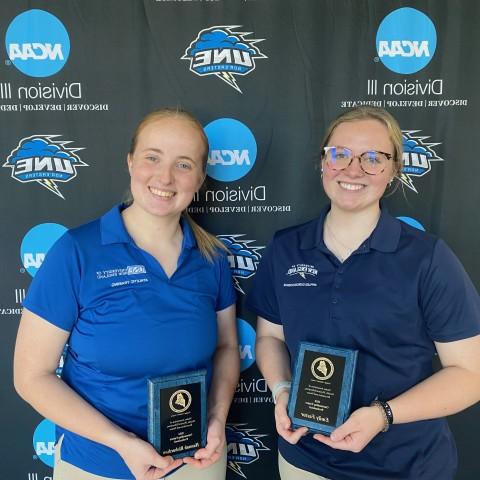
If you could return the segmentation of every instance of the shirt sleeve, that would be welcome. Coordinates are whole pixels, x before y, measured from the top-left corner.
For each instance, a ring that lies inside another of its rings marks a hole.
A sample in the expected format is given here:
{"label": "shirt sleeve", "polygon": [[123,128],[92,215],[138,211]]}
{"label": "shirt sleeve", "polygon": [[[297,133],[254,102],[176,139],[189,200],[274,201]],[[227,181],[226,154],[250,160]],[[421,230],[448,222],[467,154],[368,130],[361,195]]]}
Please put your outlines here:
{"label": "shirt sleeve", "polygon": [[274,241],[272,241],[265,250],[261,260],[250,291],[247,296],[246,303],[247,308],[254,313],[274,323],[278,324],[282,323],[280,315],[278,302],[275,287],[274,264]]}
{"label": "shirt sleeve", "polygon": [[421,304],[427,328],[432,340],[440,342],[449,342],[471,337],[480,333],[480,299],[476,290],[460,262],[447,245],[440,238],[435,245],[430,265],[424,280],[420,297]]}
{"label": "shirt sleeve", "polygon": [[222,252],[219,255],[218,263],[219,279],[219,287],[215,310],[218,312],[228,307],[236,302],[236,294],[228,261],[227,255]]}
{"label": "shirt sleeve", "polygon": [[71,331],[78,317],[79,309],[78,295],[80,280],[80,270],[74,240],[70,233],[66,232],[49,250],[41,266],[33,279],[23,303],[24,307],[56,326],[67,331]]}

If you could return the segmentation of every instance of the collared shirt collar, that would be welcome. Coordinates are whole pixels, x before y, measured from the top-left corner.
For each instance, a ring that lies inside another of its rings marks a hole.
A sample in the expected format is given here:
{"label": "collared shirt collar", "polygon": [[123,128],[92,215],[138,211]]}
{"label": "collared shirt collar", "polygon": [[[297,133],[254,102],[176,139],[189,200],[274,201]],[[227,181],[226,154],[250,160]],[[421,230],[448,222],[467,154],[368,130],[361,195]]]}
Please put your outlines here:
{"label": "collared shirt collar", "polygon": [[[391,216],[388,212],[387,208],[381,204],[381,212],[379,220],[373,232],[367,240],[367,248],[387,253],[396,251],[400,239],[401,229],[400,221]],[[321,212],[317,219],[311,227],[301,232],[300,248],[303,249],[321,248],[319,249],[328,251],[323,240],[323,229],[325,218],[330,210],[330,205],[327,205]]]}
{"label": "collared shirt collar", "polygon": [[[120,212],[125,208],[125,205],[115,205],[112,209],[102,216],[100,221],[101,239],[102,245],[105,245],[119,243],[134,243],[133,240],[126,229]],[[180,222],[183,233],[182,251],[185,249],[193,249],[197,244],[194,234],[187,220],[182,215]]]}

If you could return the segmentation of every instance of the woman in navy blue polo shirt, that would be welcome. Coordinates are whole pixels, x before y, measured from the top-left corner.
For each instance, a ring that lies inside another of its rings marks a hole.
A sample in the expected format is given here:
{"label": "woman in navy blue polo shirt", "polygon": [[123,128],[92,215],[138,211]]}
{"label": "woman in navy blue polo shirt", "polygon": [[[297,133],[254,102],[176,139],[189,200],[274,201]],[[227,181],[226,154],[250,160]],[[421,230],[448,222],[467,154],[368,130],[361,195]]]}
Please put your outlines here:
{"label": "woman in navy blue polo shirt", "polygon": [[[208,405],[207,445],[185,460],[185,466],[170,475],[172,480],[191,479],[224,480],[226,470],[225,422],[239,373],[239,359],[235,320],[235,293],[226,254],[217,239],[203,230],[188,217],[186,209],[205,179],[208,142],[199,122],[185,111],[165,109],[150,113],[137,127],[128,157],[132,199],[129,204],[115,207],[99,219],[69,231],[50,249],[28,292],[18,334],[15,355],[15,386],[20,395],[43,415],[56,423],[58,440],[54,480],[159,479],[182,465],[182,460],[160,456],[147,441],[147,378],[203,369],[207,369]],[[61,380],[54,374],[67,339],[68,347]]]}
{"label": "woman in navy blue polo shirt", "polygon": [[[315,220],[277,233],[264,255],[247,303],[258,316],[256,360],[274,395],[276,427],[279,435],[279,466],[282,479],[379,480],[395,479],[428,480],[450,480],[454,478],[457,462],[455,445],[445,417],[468,407],[480,399],[480,304],[478,295],[460,263],[442,240],[409,226],[390,216],[380,204],[380,199],[402,169],[402,134],[397,122],[383,109],[361,107],[343,114],[331,124],[323,141],[321,162],[323,186],[331,202]],[[307,428],[292,429],[287,412],[292,367],[301,341],[358,350],[351,416],[328,436],[307,434]],[[434,374],[431,360],[437,352],[443,368]]]}

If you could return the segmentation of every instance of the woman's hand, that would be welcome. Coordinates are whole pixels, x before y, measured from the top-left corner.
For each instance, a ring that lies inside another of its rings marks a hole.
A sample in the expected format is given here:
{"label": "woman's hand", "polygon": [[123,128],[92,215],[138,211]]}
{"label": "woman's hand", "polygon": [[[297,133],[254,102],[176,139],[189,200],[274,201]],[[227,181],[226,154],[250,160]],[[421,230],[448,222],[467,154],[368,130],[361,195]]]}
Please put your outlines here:
{"label": "woman's hand", "polygon": [[148,443],[137,437],[133,434],[129,433],[117,451],[125,462],[136,480],[157,480],[163,477],[168,473],[183,464],[182,459],[173,460],[172,456],[164,457],[159,455],[155,449]]}
{"label": "woman's hand", "polygon": [[380,409],[374,405],[369,407],[363,407],[353,412],[346,422],[331,433],[330,437],[320,434],[315,434],[313,438],[335,449],[351,451],[357,453],[361,451],[375,436],[383,430],[384,426],[384,417]]}
{"label": "woman's hand", "polygon": [[295,430],[291,430],[291,421],[287,413],[287,407],[289,395],[289,390],[284,390],[279,393],[276,398],[275,413],[275,418],[277,433],[288,442],[295,445],[300,439],[300,438],[308,433],[308,429],[306,427],[302,427]]}
{"label": "woman's hand", "polygon": [[222,454],[226,444],[225,431],[225,424],[220,420],[214,417],[209,420],[207,432],[207,442],[205,447],[200,449],[195,452],[194,457],[186,457],[183,459],[184,463],[192,465],[197,468],[206,468],[218,461]]}

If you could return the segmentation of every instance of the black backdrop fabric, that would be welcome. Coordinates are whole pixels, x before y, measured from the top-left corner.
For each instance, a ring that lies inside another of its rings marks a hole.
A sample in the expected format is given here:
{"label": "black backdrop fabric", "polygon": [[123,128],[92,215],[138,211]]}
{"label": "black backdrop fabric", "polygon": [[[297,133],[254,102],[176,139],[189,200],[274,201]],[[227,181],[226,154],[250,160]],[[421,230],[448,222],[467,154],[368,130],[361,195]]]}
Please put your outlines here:
{"label": "black backdrop fabric", "polygon": [[[126,157],[133,128],[146,113],[161,106],[180,106],[194,113],[205,126],[211,145],[207,182],[189,209],[196,220],[231,247],[230,261],[238,292],[238,322],[242,371],[228,421],[228,479],[276,477],[276,438],[270,394],[254,362],[255,318],[243,305],[264,248],[277,229],[313,218],[326,202],[317,167],[321,137],[330,120],[347,108],[361,104],[383,105],[397,117],[404,133],[405,165],[399,190],[384,200],[391,213],[442,237],[456,253],[478,289],[480,282],[480,234],[477,207],[480,203],[478,148],[477,143],[480,63],[475,60],[480,43],[480,5],[477,1],[289,0],[172,0],[32,1],[4,0],[0,6],[0,34],[6,41],[0,60],[0,122],[2,250],[0,304],[2,343],[0,354],[2,422],[0,478],[16,480],[48,480],[52,476],[53,448],[52,426],[15,395],[12,383],[12,358],[22,299],[48,248],[61,231],[97,217],[122,199],[128,187]],[[450,418],[459,449],[459,480],[478,479],[480,474],[475,434],[480,426],[477,406]],[[26,148],[38,148],[31,156],[24,154]]]}

